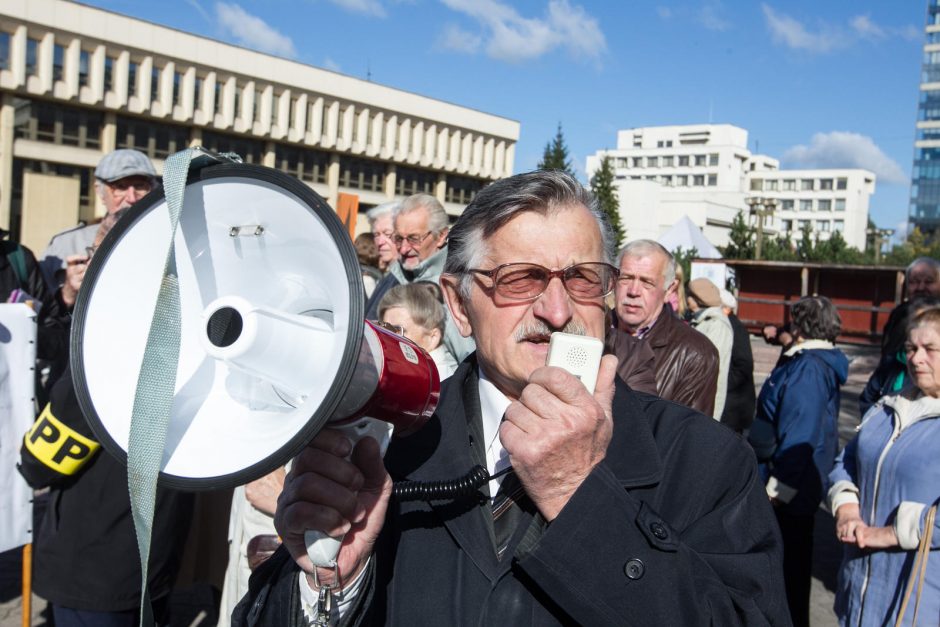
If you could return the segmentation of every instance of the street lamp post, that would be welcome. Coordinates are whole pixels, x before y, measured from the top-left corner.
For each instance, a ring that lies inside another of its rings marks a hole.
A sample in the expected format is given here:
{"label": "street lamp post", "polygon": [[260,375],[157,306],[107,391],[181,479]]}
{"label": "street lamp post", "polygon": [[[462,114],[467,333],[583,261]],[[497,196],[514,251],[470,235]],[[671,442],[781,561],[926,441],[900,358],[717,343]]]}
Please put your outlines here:
{"label": "street lamp post", "polygon": [[750,209],[750,215],[755,216],[757,220],[757,226],[755,252],[755,260],[760,260],[762,254],[763,232],[764,222],[765,218],[772,218],[778,201],[774,198],[752,197],[747,197],[746,202]]}
{"label": "street lamp post", "polygon": [[881,259],[882,246],[894,233],[894,229],[882,229],[875,227],[871,227],[867,229],[867,234],[872,236],[875,255],[875,264],[878,265]]}

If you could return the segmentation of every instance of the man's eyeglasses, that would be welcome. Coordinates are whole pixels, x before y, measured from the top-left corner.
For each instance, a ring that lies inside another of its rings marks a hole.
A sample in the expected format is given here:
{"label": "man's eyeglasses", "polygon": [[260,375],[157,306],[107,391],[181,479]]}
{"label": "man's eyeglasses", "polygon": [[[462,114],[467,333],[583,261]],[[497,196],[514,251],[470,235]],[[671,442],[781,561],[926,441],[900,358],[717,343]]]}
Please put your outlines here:
{"label": "man's eyeglasses", "polygon": [[389,240],[393,239],[394,235],[393,231],[389,230],[390,231],[373,231],[372,233],[374,240],[378,240],[381,237]]}
{"label": "man's eyeglasses", "polygon": [[604,297],[613,290],[619,271],[612,265],[601,262],[587,262],[573,265],[559,270],[551,270],[540,265],[529,263],[512,263],[504,264],[490,270],[469,269],[468,272],[489,277],[493,282],[493,288],[496,293],[508,299],[519,300],[532,300],[543,294],[552,278],[558,277],[562,282],[569,295],[576,298],[588,299]]}
{"label": "man's eyeglasses", "polygon": [[399,234],[393,234],[392,239],[397,246],[401,246],[403,242],[407,241],[412,247],[420,246],[427,237],[431,235],[434,231],[429,231],[421,236],[417,235],[403,236]]}

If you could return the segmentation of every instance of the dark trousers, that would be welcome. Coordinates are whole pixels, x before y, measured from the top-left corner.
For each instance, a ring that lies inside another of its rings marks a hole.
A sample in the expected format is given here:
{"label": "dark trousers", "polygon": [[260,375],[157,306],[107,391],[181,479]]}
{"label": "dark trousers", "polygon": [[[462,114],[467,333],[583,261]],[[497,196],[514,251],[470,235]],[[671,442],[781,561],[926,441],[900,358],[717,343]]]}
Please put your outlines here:
{"label": "dark trousers", "polygon": [[787,599],[792,621],[794,627],[809,627],[809,606],[812,572],[814,516],[789,514],[776,506],[775,513],[782,535],[784,553],[783,566]]}
{"label": "dark trousers", "polygon": [[[55,627],[138,627],[140,619],[140,609],[112,612],[102,611],[80,610],[57,605],[52,605]],[[169,596],[167,595],[152,603],[156,625],[168,625]]]}

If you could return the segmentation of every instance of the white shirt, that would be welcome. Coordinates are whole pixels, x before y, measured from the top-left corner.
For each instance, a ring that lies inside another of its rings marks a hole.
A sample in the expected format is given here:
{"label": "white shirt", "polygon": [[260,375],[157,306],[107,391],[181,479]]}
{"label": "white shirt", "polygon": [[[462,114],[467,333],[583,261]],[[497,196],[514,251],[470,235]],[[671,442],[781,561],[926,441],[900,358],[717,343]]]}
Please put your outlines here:
{"label": "white shirt", "polygon": [[[479,393],[484,440],[486,453],[487,470],[491,476],[511,465],[508,453],[499,439],[499,428],[505,413],[511,402],[486,376],[482,368],[480,368],[478,389]],[[489,481],[489,487],[490,499],[494,498],[504,477],[500,477]]]}

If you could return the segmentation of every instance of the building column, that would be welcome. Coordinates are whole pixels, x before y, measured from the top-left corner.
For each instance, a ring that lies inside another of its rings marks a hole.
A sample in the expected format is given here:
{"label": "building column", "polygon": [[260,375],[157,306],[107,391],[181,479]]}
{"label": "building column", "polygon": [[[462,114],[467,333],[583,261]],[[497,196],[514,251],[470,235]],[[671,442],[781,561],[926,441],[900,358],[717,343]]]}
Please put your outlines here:
{"label": "building column", "polygon": [[394,198],[397,181],[397,166],[393,163],[389,163],[387,166],[384,184],[384,192],[386,197],[390,200]]}
{"label": "building column", "polygon": [[195,126],[191,128],[191,131],[189,147],[197,147],[202,146],[203,140],[203,130],[200,126]]}
{"label": "building column", "polygon": [[[11,227],[11,198],[13,169],[14,114],[13,95],[9,93],[4,93],[0,102],[0,228],[7,230]],[[13,234],[13,239],[18,239],[18,234]]]}
{"label": "building column", "polygon": [[446,175],[443,171],[438,174],[438,179],[435,185],[435,192],[434,194],[438,201],[442,203],[445,203],[447,185],[447,180]]}
{"label": "building column", "polygon": [[329,191],[327,200],[329,205],[335,210],[338,202],[340,167],[340,158],[338,154],[332,153],[330,157],[330,161],[327,172],[327,183]]}
{"label": "building column", "polygon": [[103,156],[113,151],[117,148],[117,141],[116,114],[113,112],[107,112],[104,116],[104,122],[101,133],[100,143]]}
{"label": "building column", "polygon": [[262,165],[266,167],[275,168],[277,167],[276,158],[276,150],[275,143],[271,141],[267,141],[265,144],[265,151],[262,160]]}

